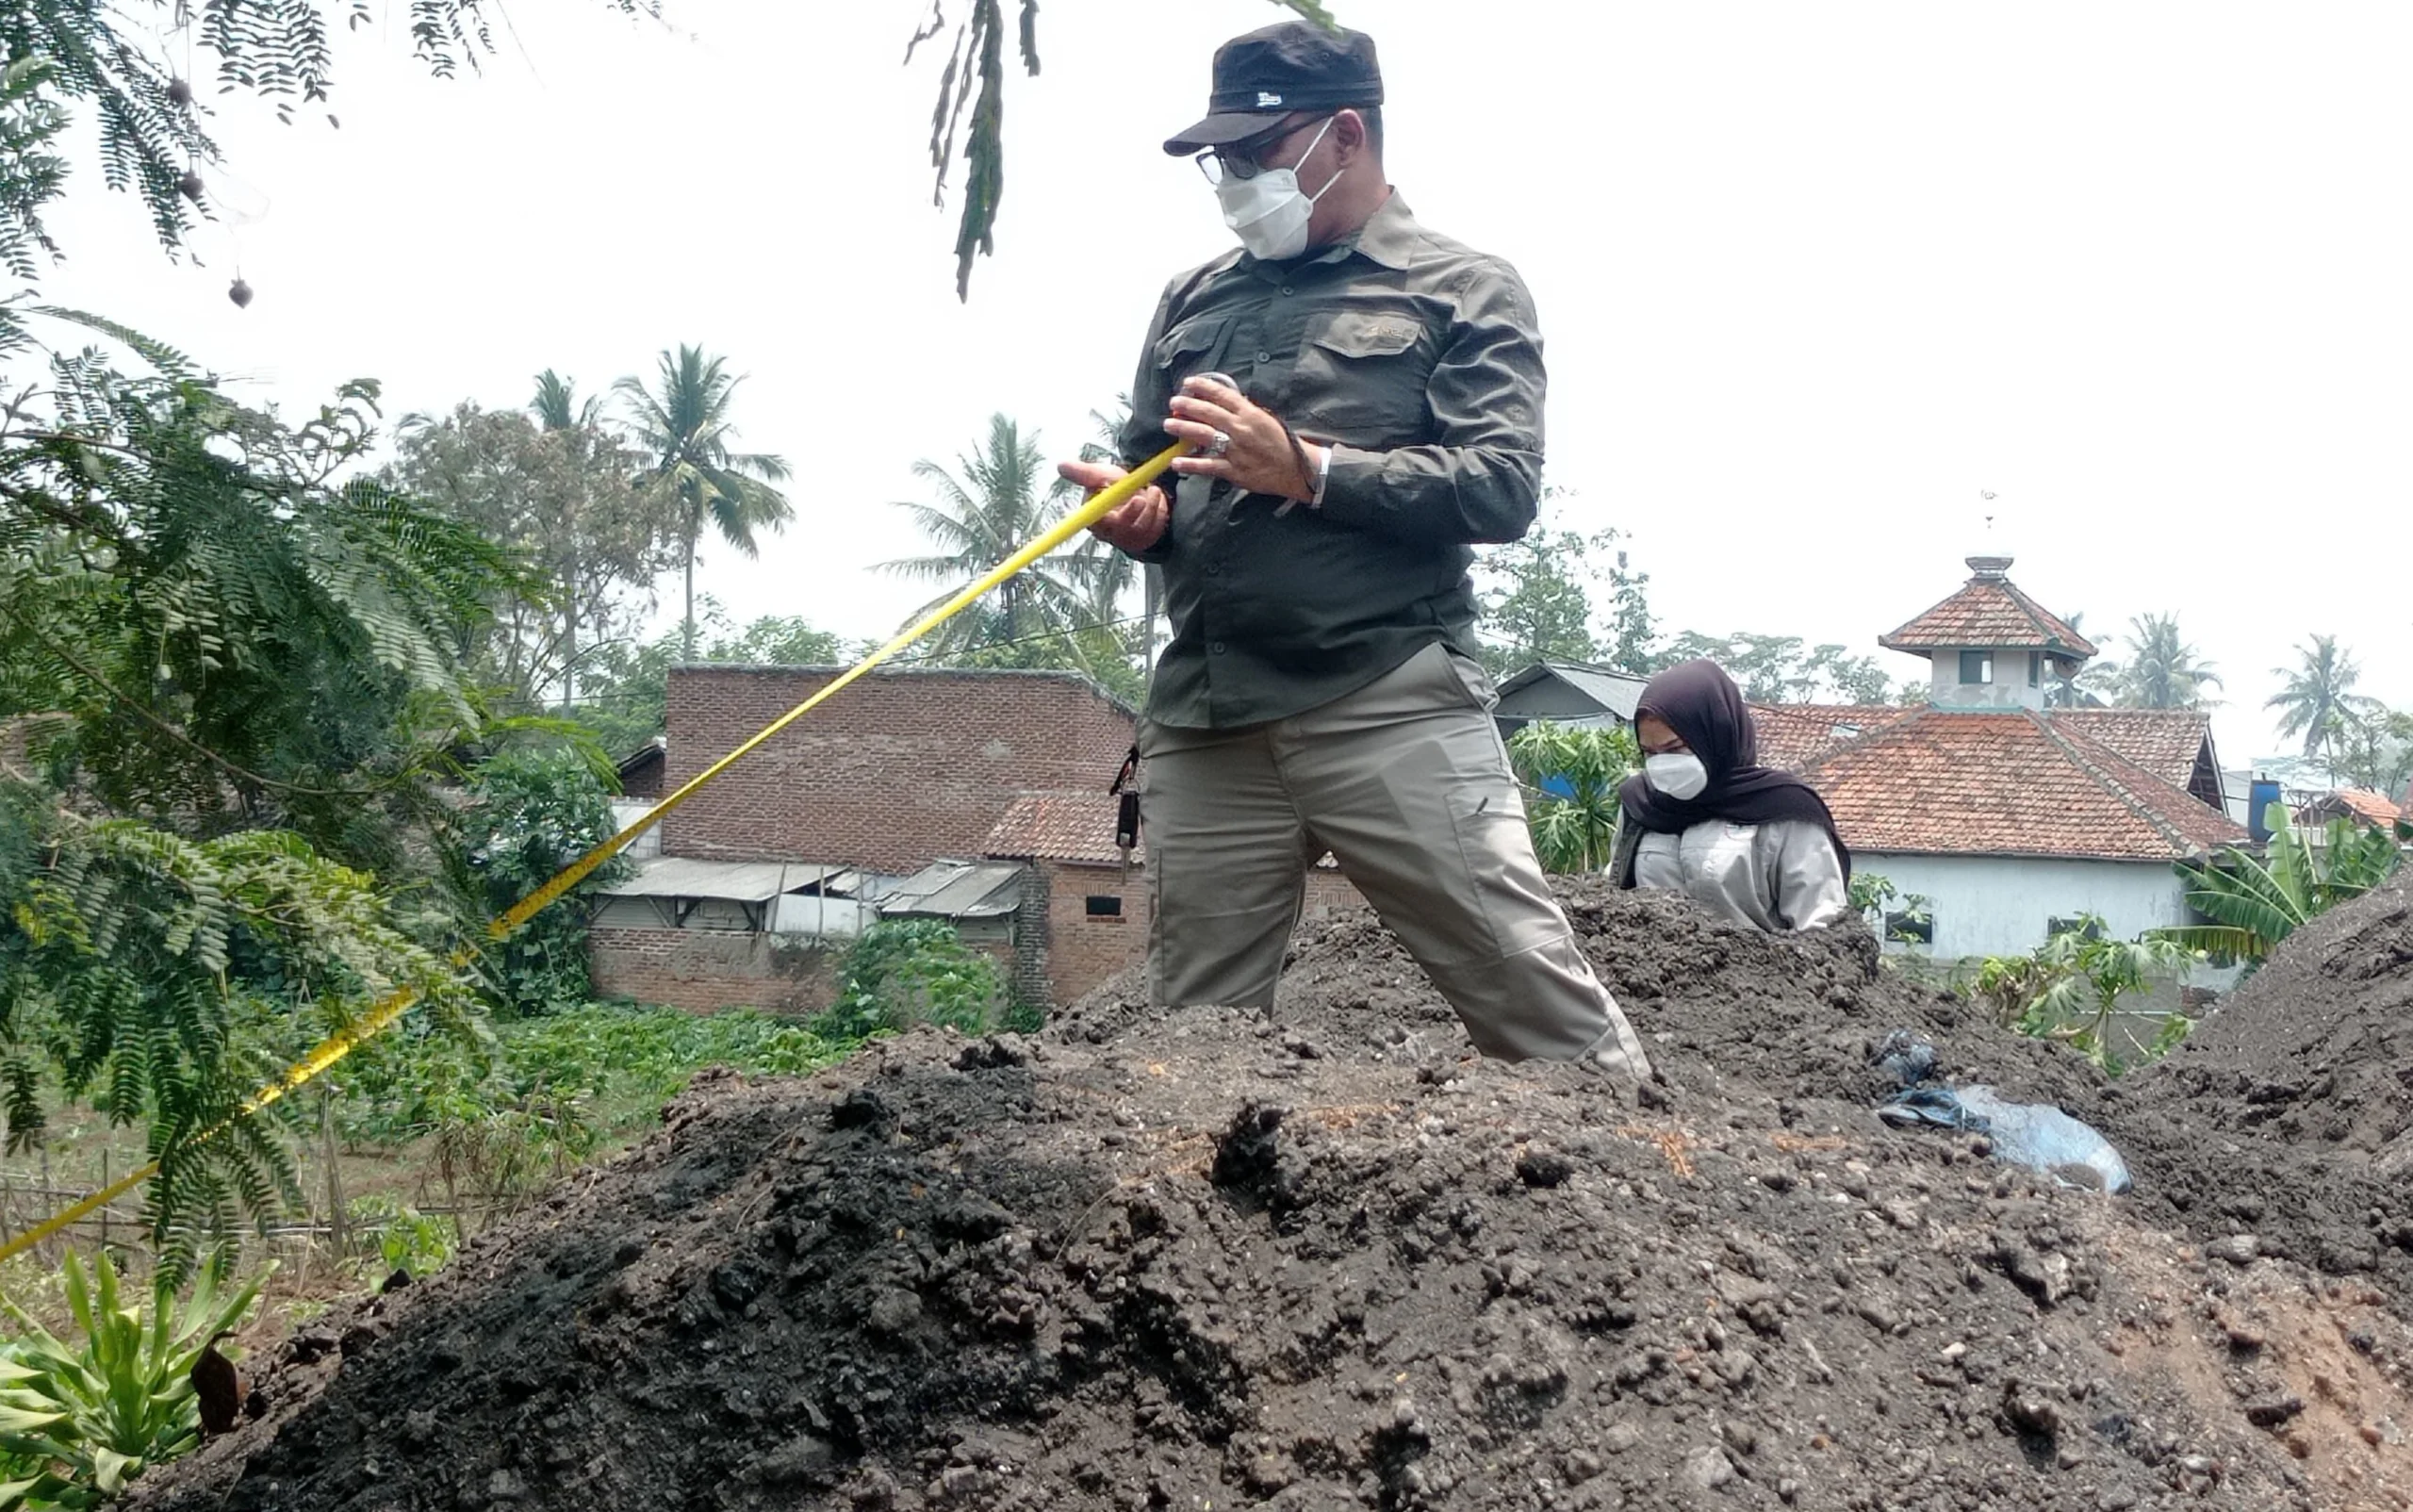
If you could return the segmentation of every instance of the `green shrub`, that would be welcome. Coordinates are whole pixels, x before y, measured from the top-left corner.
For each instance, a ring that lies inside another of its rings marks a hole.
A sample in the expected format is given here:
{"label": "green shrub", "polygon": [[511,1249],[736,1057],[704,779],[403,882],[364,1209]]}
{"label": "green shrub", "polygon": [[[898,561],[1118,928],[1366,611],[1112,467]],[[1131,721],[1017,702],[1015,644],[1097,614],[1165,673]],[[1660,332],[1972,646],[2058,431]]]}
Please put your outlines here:
{"label": "green shrub", "polygon": [[[2054,932],[2045,944],[2026,956],[1986,957],[1965,964],[1955,974],[1954,986],[1992,1008],[2000,1021],[2025,1034],[2070,1044],[2105,1071],[2116,1076],[2126,1067],[2109,1044],[2109,1022],[2121,998],[2145,992],[2149,978],[2161,972],[2181,972],[2203,960],[2200,953],[2170,940],[2153,937],[2125,942],[2106,938],[2101,918],[2089,914]],[[2182,1042],[2192,1026],[2183,1013],[2168,1013],[2142,1059],[2155,1059]]]}
{"label": "green shrub", "polygon": [[402,1271],[417,1278],[428,1275],[448,1262],[453,1252],[454,1228],[440,1217],[428,1215],[390,1196],[373,1195],[353,1199],[347,1207],[347,1215],[361,1238],[375,1245],[383,1275]]}
{"label": "green shrub", "polygon": [[[608,789],[590,751],[558,748],[500,753],[478,767],[471,784],[475,803],[465,863],[484,908],[495,913],[512,907],[616,830]],[[485,956],[490,989],[502,1010],[522,1014],[542,1014],[583,1004],[590,997],[586,911],[579,900],[599,885],[629,874],[632,863],[616,857],[600,867],[567,898],[542,912]]]}
{"label": "green shrub", "polygon": [[953,927],[935,920],[886,920],[866,929],[843,963],[840,991],[833,1006],[813,1021],[813,1028],[827,1039],[856,1040],[925,1023],[945,1025],[972,1034],[995,1025],[1007,1001],[1003,975],[993,961],[964,946]]}

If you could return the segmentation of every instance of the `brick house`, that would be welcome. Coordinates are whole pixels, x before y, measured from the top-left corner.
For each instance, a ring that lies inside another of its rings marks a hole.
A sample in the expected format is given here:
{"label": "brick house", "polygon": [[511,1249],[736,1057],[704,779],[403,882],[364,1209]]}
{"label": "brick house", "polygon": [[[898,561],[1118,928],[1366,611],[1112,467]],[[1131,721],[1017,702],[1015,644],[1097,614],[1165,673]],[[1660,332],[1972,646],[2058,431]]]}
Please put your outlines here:
{"label": "brick house", "polygon": [[1144,873],[1144,846],[1135,848],[1127,862],[1116,843],[1117,800],[1093,788],[1089,791],[1025,794],[1016,797],[981,845],[984,857],[1026,863],[1037,884],[1026,890],[1015,924],[1024,947],[1018,959],[1019,984],[1026,993],[1070,1002],[1144,957],[1153,919],[1153,895]]}
{"label": "brick house", "polygon": [[[598,990],[703,1011],[743,1005],[808,1012],[827,1004],[836,985],[831,967],[853,927],[842,923],[892,897],[901,914],[954,921],[976,947],[998,955],[1025,991],[1061,1003],[1145,953],[1144,891],[1136,873],[1116,892],[1092,884],[1095,818],[1076,821],[1073,796],[1092,799],[1110,851],[1114,804],[1104,793],[1134,739],[1137,714],[1076,673],[916,668],[873,672],[748,755],[656,826],[661,852],[632,879],[606,888],[589,936]],[[672,670],[659,781],[669,792],[839,676],[841,669],[711,666]],[[1059,795],[1042,830],[1076,831],[1082,856],[1005,856],[1020,895],[999,906],[994,868],[982,869],[981,897],[958,899],[968,884],[945,870],[991,858],[990,843],[1026,794]],[[1078,916],[1092,896],[1141,899],[1128,923],[1070,935],[1080,946],[1051,950],[1058,916]]]}
{"label": "brick house", "polygon": [[[1137,713],[1075,672],[909,668],[871,673],[735,765],[663,822],[665,854],[702,859],[812,861],[900,878],[941,857],[973,859],[1016,796],[1027,792],[1106,791],[1134,739]],[[840,669],[715,666],[678,668],[669,676],[665,784],[674,789],[840,675]]]}

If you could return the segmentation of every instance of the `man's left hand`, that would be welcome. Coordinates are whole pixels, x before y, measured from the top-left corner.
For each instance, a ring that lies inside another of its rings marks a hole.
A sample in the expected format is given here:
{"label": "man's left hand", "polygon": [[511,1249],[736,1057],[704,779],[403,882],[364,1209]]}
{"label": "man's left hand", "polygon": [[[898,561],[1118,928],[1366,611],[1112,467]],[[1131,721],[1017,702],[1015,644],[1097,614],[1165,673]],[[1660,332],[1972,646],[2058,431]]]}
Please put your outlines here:
{"label": "man's left hand", "polygon": [[[1208,379],[1193,377],[1185,382],[1182,392],[1170,400],[1171,416],[1164,423],[1165,432],[1196,447],[1195,452],[1176,459],[1170,466],[1178,472],[1223,479],[1246,491],[1308,501],[1316,492],[1313,469],[1320,457],[1313,443],[1295,449],[1282,422],[1232,386]],[[1228,436],[1220,455],[1214,455],[1217,436]],[[1305,452],[1307,471],[1302,469],[1300,450]]]}

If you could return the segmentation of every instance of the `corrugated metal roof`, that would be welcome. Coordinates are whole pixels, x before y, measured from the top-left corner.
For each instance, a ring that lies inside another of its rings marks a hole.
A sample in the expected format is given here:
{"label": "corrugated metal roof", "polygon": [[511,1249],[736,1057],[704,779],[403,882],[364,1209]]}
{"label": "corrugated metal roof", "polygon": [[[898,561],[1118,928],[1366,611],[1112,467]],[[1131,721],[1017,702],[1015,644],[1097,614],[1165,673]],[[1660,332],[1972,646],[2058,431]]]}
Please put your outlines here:
{"label": "corrugated metal roof", "polygon": [[[1503,706],[1497,713],[1512,717],[1532,717],[1513,697],[1541,682],[1555,679],[1595,704],[1604,715],[1630,721],[1648,679],[1589,664],[1543,660],[1518,672],[1497,688]],[[1580,718],[1551,716],[1556,723],[1572,724],[1583,722]]]}
{"label": "corrugated metal roof", "polygon": [[1010,863],[968,863],[941,860],[904,879],[878,900],[883,915],[915,915],[958,919],[1005,916],[1013,912],[1019,902],[1023,866]]}
{"label": "corrugated metal roof", "polygon": [[643,863],[636,876],[598,889],[606,896],[706,898],[755,903],[819,885],[825,893],[848,892],[854,872],[849,868],[807,863],[711,861],[678,857],[656,857]]}

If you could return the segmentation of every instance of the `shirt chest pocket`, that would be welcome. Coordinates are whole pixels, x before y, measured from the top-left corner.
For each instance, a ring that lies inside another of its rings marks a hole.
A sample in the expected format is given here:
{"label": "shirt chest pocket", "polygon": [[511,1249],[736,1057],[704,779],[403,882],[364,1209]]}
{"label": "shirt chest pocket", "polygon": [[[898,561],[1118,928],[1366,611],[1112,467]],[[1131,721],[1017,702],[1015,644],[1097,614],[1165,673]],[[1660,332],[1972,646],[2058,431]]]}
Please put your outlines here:
{"label": "shirt chest pocket", "polygon": [[1311,334],[1300,355],[1292,388],[1291,420],[1296,427],[1317,436],[1371,450],[1431,440],[1426,388],[1435,362],[1435,349],[1420,320],[1402,313],[1340,311]]}
{"label": "shirt chest pocket", "polygon": [[1231,319],[1226,315],[1196,316],[1173,328],[1157,341],[1151,357],[1167,397],[1178,392],[1182,381],[1194,374],[1214,370],[1220,365]]}
{"label": "shirt chest pocket", "polygon": [[1686,868],[1690,873],[1721,886],[1733,878],[1748,875],[1753,868],[1753,848],[1756,827],[1714,819],[1695,827],[1683,837],[1682,848]]}

